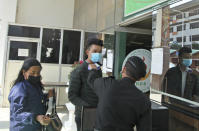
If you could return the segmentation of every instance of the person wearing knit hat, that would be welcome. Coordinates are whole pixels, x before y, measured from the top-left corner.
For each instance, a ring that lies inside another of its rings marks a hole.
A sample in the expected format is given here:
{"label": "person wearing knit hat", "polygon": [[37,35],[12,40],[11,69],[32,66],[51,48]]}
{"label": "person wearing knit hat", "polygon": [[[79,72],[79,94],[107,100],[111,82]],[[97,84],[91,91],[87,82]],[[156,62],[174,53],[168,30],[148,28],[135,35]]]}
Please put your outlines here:
{"label": "person wearing knit hat", "polygon": [[95,131],[133,131],[135,125],[138,131],[152,131],[151,118],[151,103],[148,97],[145,96],[140,90],[135,87],[135,82],[146,76],[146,66],[142,59],[136,56],[131,56],[127,61],[121,72],[122,74],[122,80],[117,80],[112,77],[105,78],[101,78],[96,75],[97,68],[93,65],[89,65],[92,70],[90,72],[88,78],[88,82],[98,97],[99,100],[97,108],[97,113],[95,125]]}

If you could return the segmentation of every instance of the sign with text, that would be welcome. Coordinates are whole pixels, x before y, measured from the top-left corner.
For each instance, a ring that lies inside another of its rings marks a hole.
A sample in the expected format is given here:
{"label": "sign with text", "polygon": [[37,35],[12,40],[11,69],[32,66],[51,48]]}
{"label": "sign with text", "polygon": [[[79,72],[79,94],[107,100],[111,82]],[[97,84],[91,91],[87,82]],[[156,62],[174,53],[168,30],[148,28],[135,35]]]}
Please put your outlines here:
{"label": "sign with text", "polygon": [[160,4],[165,1],[168,1],[166,0],[125,0],[125,6],[124,10],[125,8],[124,15],[125,17],[137,12],[150,8],[156,5]]}
{"label": "sign with text", "polygon": [[140,57],[144,62],[146,65],[146,76],[139,81],[138,80],[135,84],[137,88],[143,92],[148,92],[150,89],[150,83],[151,67],[151,52],[145,49],[138,49],[136,50],[135,50],[129,53],[125,59],[123,63],[123,66],[121,67],[124,67],[129,57],[134,56]]}

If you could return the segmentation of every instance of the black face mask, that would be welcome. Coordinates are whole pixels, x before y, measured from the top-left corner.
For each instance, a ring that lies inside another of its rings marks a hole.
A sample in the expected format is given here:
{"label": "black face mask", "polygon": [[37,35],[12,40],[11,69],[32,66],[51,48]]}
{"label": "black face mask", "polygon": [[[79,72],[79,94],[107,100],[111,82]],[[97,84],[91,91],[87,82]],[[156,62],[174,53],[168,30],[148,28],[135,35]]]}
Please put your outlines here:
{"label": "black face mask", "polygon": [[35,76],[37,77],[33,76],[29,76],[28,79],[29,82],[34,85],[40,85],[41,83],[41,76]]}

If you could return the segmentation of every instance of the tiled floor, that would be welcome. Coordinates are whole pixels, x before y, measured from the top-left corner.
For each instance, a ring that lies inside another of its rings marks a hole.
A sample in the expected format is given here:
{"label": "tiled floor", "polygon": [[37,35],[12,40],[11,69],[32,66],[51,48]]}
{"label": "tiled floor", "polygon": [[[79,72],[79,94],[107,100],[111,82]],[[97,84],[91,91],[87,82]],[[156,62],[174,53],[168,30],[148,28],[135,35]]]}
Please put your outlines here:
{"label": "tiled floor", "polygon": [[[63,124],[63,126],[62,131],[76,131],[76,128],[74,120],[74,112],[71,112],[69,117],[69,113],[66,107],[64,106],[60,107],[57,107],[57,111],[60,118]],[[9,131],[9,108],[0,108],[0,131]],[[70,121],[69,119],[70,116]]]}
{"label": "tiled floor", "polygon": [[0,131],[9,131],[9,108],[0,108]]}

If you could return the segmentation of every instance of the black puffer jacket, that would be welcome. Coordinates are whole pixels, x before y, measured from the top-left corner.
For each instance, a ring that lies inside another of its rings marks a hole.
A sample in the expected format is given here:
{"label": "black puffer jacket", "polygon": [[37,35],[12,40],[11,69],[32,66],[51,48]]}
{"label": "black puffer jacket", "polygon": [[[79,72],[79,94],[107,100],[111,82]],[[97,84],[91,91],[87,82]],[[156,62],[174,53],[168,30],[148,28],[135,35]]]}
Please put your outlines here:
{"label": "black puffer jacket", "polygon": [[[88,64],[89,63],[85,62],[79,66],[73,71],[71,72],[70,79],[69,88],[68,97],[72,104],[73,103],[75,106],[75,114],[77,115],[81,115],[81,110],[82,106],[96,107],[98,102],[98,99],[96,95],[93,91],[92,88],[90,88],[87,82],[87,80],[89,72],[88,68]],[[102,73],[100,69],[97,73],[101,76],[102,76]]]}

